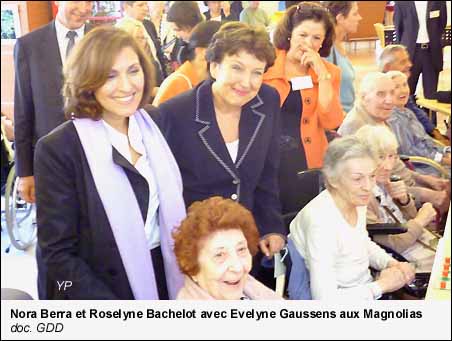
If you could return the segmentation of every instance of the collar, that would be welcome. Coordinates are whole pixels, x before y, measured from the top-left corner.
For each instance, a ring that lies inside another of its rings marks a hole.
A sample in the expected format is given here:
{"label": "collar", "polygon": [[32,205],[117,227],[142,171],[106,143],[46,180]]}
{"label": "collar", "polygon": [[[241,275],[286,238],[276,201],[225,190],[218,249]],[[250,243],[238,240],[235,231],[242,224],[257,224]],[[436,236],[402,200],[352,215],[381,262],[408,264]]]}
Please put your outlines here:
{"label": "collar", "polygon": [[377,200],[379,202],[380,206],[384,206],[388,207],[389,205],[388,195],[386,191],[381,187],[379,185],[375,185],[373,189],[372,188],[372,192],[374,196]]}
{"label": "collar", "polygon": [[128,135],[127,136],[121,133],[115,129],[105,121],[102,120],[104,127],[106,128],[107,134],[111,143],[116,150],[132,164],[131,156],[129,148],[129,141],[132,148],[138,153],[145,157],[146,153],[142,139],[142,135],[135,117],[133,115],[129,117]]}
{"label": "collar", "polygon": [[272,67],[270,67],[264,75],[264,82],[265,80],[276,79],[285,79],[285,63],[286,59],[287,51],[280,49],[275,49],[276,57],[274,64]]}
{"label": "collar", "polygon": [[[207,79],[198,85],[196,89],[196,100],[195,121],[205,124],[210,124],[214,119],[215,114],[215,110],[213,102],[213,98],[212,85],[215,80]],[[259,107],[264,104],[260,96],[261,88],[257,95],[251,100],[242,107],[242,113],[249,109],[253,110]]]}
{"label": "collar", "polygon": [[354,117],[358,117],[366,124],[373,125],[377,125],[379,124],[368,112],[364,105],[363,105],[358,101],[355,106],[347,115],[347,116]]}
{"label": "collar", "polygon": [[390,116],[387,120],[388,123],[390,123],[398,121],[402,116],[406,118],[411,118],[410,116],[409,109],[405,108],[401,108],[395,107],[394,108]]}
{"label": "collar", "polygon": [[65,26],[56,18],[55,21],[55,27],[58,41],[64,41],[65,38],[66,40],[66,36],[69,31],[75,31],[77,34],[77,38],[82,38],[84,35],[86,25],[82,25],[80,28],[71,30]]}

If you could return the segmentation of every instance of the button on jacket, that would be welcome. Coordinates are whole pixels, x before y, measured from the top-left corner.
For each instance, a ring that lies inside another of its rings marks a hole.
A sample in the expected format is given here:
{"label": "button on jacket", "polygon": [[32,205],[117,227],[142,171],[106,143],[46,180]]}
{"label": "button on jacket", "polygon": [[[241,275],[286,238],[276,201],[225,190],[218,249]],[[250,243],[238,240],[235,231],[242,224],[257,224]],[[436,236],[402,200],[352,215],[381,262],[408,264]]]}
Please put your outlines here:
{"label": "button on jacket", "polygon": [[[307,164],[309,168],[321,168],[323,159],[328,143],[325,133],[325,129],[329,130],[338,128],[342,122],[344,116],[340,101],[340,70],[337,66],[322,60],[332,77],[333,92],[334,90],[333,98],[328,108],[323,108],[318,105],[319,89],[317,76],[312,69],[308,70],[313,82],[313,88],[300,90],[300,95],[303,101],[302,115],[303,119],[300,129],[304,149],[306,154]],[[264,75],[264,82],[269,85],[273,86],[278,92],[281,100],[280,105],[282,106],[289,94],[291,88],[288,80],[285,75],[285,69],[286,51],[277,49],[276,54],[277,57],[274,64]],[[280,120],[284,120],[283,116]]]}

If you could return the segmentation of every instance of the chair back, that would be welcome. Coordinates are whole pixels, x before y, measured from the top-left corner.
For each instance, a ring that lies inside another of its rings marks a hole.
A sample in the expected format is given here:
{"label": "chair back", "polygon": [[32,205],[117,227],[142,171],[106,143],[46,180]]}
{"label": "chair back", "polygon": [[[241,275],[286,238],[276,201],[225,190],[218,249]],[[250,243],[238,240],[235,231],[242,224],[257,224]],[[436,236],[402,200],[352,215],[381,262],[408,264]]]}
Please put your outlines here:
{"label": "chair back", "polygon": [[285,202],[286,210],[283,215],[283,218],[287,231],[291,222],[302,208],[303,208],[322,191],[324,187],[321,170],[320,168],[314,168],[302,171],[297,173],[296,182],[292,184],[292,189],[296,196],[290,195],[290,202]]}

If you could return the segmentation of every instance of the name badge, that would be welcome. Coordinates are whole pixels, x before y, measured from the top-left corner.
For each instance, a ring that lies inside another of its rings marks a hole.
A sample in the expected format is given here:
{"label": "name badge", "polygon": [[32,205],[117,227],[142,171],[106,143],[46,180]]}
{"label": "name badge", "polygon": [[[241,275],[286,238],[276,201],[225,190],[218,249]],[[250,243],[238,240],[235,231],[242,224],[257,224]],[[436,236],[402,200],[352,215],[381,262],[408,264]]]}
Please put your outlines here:
{"label": "name badge", "polygon": [[311,76],[301,76],[299,77],[295,77],[291,79],[292,87],[292,88],[294,91],[304,89],[308,89],[313,88],[313,84]]}
{"label": "name badge", "polygon": [[430,18],[438,18],[440,15],[440,11],[438,10],[434,10],[436,11],[431,11],[429,15]]}

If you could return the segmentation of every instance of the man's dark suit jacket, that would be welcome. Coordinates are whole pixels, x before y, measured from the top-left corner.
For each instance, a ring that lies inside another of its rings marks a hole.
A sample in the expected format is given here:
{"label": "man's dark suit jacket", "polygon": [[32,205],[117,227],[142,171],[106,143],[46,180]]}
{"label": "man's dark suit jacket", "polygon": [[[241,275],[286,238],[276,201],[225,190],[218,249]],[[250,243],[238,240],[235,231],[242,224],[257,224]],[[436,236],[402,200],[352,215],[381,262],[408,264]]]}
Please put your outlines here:
{"label": "man's dark suit jacket", "polygon": [[213,196],[220,196],[236,200],[252,212],[256,221],[261,237],[272,233],[287,234],[282,221],[279,194],[278,176],[280,155],[279,150],[279,96],[275,89],[263,84],[258,95],[243,107],[239,125],[239,149],[235,164],[230,156],[218,126],[214,110],[211,79],[203,82],[195,88],[171,99],[160,105],[160,126],[177,161],[182,174],[186,207],[196,201],[203,200]]}
{"label": "man's dark suit jacket", "polygon": [[[430,51],[433,65],[438,72],[442,70],[443,64],[442,43],[441,38],[447,22],[446,1],[428,1],[426,17],[426,23],[430,44]],[[414,56],[419,27],[418,17],[414,1],[395,1],[394,23],[398,39],[401,44],[406,46],[412,61]],[[439,15],[435,17],[436,11],[439,11]]]}
{"label": "man's dark suit jacket", "polygon": [[48,24],[17,39],[14,50],[15,76],[14,117],[15,139],[16,173],[21,177],[33,175],[33,154],[34,146],[37,140],[48,133],[60,124],[64,122],[63,99],[61,92],[63,83],[62,70],[62,61],[59,49],[54,20]]}
{"label": "man's dark suit jacket", "polygon": [[155,70],[159,73],[157,76],[157,86],[159,86],[163,80],[167,77],[166,68],[166,57],[165,57],[162,49],[161,42],[154,24],[152,21],[145,19],[142,23],[151,39],[153,43],[156,50],[156,54],[161,67],[160,70]]}
{"label": "man's dark suit jacket", "polygon": [[[38,270],[38,291],[40,299],[134,299],[134,298],[110,224],[98,193],[79,137],[72,121],[67,121],[39,140],[36,146],[35,159],[35,170],[38,234],[37,260]],[[134,191],[144,220],[146,219],[149,197],[149,188],[147,182],[129,162],[113,148],[113,161],[123,168]],[[57,285],[65,281],[71,281],[73,285],[65,290]],[[155,112],[150,112],[151,117],[156,117]]]}

